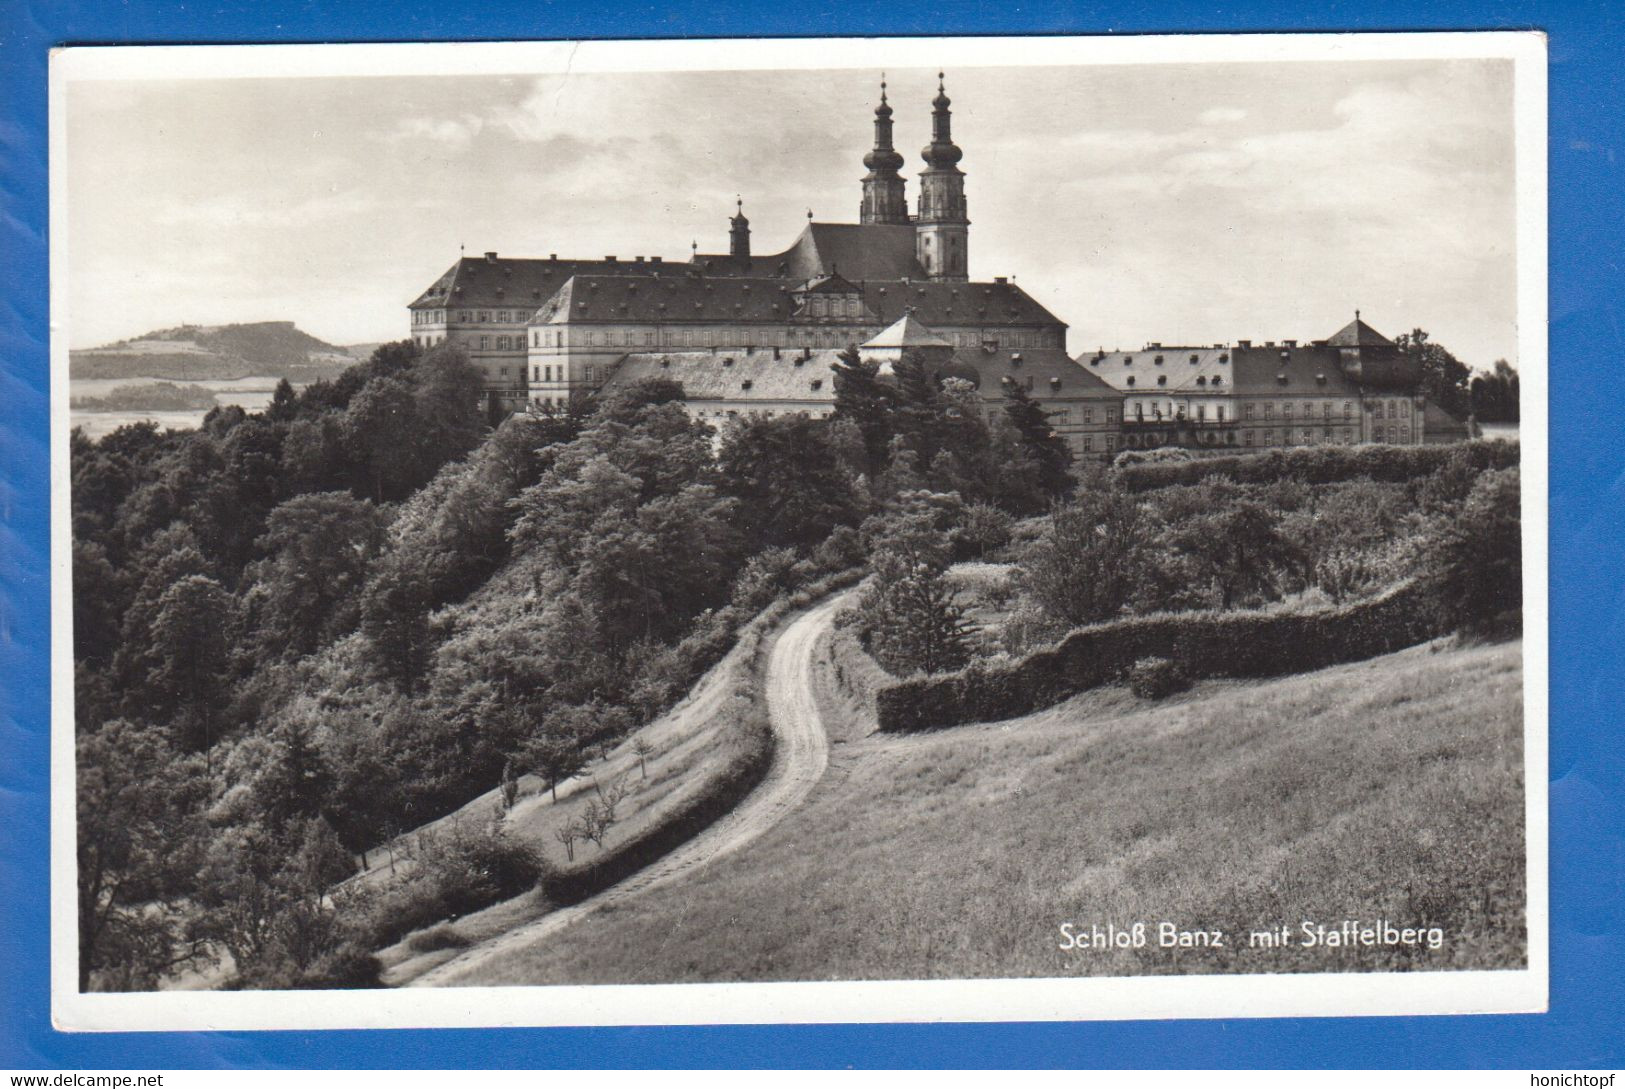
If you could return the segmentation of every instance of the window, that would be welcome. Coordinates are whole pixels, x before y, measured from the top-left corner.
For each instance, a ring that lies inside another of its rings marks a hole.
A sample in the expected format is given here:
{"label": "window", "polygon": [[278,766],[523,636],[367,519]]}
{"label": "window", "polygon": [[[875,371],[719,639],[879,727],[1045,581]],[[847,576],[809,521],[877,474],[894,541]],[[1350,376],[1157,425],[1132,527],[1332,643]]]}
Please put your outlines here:
{"label": "window", "polygon": [[1253,403],[1249,402],[1244,405],[1244,415],[1245,419],[1250,420],[1254,419],[1254,411],[1255,407]]}
{"label": "window", "polygon": [[1107,434],[1104,441],[1105,443],[1105,450],[1109,453],[1115,451],[1116,447],[1116,437]]}
{"label": "window", "polygon": [[479,346],[481,350],[488,350],[489,348],[490,337],[487,335],[481,335],[479,338]]}
{"label": "window", "polygon": [[1222,423],[1225,419],[1225,407],[1221,405],[1216,407],[1216,420]]}
{"label": "window", "polygon": [[1091,452],[1093,448],[1092,436],[1084,435],[1082,439],[1082,447],[1085,452]]}
{"label": "window", "polygon": [[1137,420],[1144,420],[1144,406],[1142,402],[1135,402],[1134,408],[1135,412],[1135,416]]}
{"label": "window", "polygon": [[1093,422],[1093,411],[1092,407],[1086,406],[1082,409],[1083,421],[1085,424],[1089,424]]}
{"label": "window", "polygon": [[1254,445],[1254,432],[1251,430],[1244,430],[1242,434],[1243,440],[1243,445],[1250,447]]}
{"label": "window", "polygon": [[497,337],[497,346],[498,350],[507,350],[510,348],[509,337],[505,335],[501,335]]}
{"label": "window", "polygon": [[1105,411],[1105,422],[1109,424],[1114,424],[1118,422],[1118,410],[1114,407],[1108,407]]}
{"label": "window", "polygon": [[1272,429],[1268,429],[1263,432],[1264,445],[1274,445],[1276,441],[1276,432]]}
{"label": "window", "polygon": [[1274,403],[1266,403],[1264,406],[1264,411],[1263,415],[1266,420],[1274,418]]}
{"label": "window", "polygon": [[532,382],[538,382],[541,380],[541,369],[540,365],[535,365],[533,367]]}
{"label": "window", "polygon": [[1291,403],[1283,403],[1282,408],[1282,415],[1283,419],[1291,419],[1293,415],[1293,409]]}
{"label": "window", "polygon": [[1352,441],[1352,434],[1351,429],[1346,427],[1341,430],[1341,438],[1344,443],[1348,443]]}
{"label": "window", "polygon": [[503,366],[499,368],[500,377],[504,379],[508,378],[509,374],[509,367]]}
{"label": "window", "polygon": [[1197,421],[1205,421],[1206,417],[1206,405],[1197,405]]}
{"label": "window", "polygon": [[477,319],[482,323],[491,321],[491,316],[490,312],[480,311]]}
{"label": "window", "polygon": [[1332,405],[1329,401],[1323,403],[1323,417],[1329,419],[1332,414]]}
{"label": "window", "polygon": [[550,383],[554,381],[553,374],[554,368],[551,364],[544,367],[545,375],[544,381]]}
{"label": "window", "polygon": [[1393,419],[1397,417],[1397,403],[1390,399],[1387,403],[1387,415],[1389,419]]}
{"label": "window", "polygon": [[1382,425],[1378,424],[1373,427],[1373,441],[1379,443],[1386,442],[1386,428]]}

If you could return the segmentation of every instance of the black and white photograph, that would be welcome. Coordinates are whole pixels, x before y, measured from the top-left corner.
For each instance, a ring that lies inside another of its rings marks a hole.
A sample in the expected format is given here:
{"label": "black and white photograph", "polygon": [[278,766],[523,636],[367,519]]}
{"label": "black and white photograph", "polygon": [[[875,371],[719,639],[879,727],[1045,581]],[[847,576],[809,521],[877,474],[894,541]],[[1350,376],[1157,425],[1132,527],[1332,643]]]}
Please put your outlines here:
{"label": "black and white photograph", "polygon": [[1442,34],[69,48],[52,57],[52,272],[57,634],[53,735],[53,1003],[64,1029],[1063,1019],[1539,1011],[1546,1006],[1545,50],[1538,34]]}

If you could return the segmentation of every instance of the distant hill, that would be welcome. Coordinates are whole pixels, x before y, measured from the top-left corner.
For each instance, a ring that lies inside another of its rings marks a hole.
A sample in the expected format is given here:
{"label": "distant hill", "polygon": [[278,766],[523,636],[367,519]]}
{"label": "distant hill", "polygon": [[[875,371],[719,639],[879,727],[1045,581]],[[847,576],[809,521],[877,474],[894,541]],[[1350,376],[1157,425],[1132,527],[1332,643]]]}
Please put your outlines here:
{"label": "distant hill", "polygon": [[286,377],[297,383],[332,377],[357,360],[349,350],[329,344],[298,329],[293,322],[283,321],[204,326],[186,325],[156,331],[94,349],[70,351],[70,378],[83,379],[151,378],[177,380],[225,380],[257,376]]}

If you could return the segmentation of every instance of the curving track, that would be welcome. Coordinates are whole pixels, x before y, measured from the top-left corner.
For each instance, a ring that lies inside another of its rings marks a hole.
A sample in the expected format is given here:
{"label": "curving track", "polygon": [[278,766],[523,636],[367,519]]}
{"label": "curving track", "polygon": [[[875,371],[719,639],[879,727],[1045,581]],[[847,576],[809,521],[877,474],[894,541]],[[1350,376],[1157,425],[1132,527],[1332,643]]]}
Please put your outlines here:
{"label": "curving track", "polygon": [[481,968],[519,949],[544,940],[598,910],[684,878],[759,838],[805,800],[827,769],[829,744],[811,687],[811,654],[819,637],[827,627],[845,595],[837,595],[797,615],[781,630],[770,653],[765,680],[766,695],[775,742],[773,761],[763,781],[734,809],[681,847],[594,897],[551,913],[472,948],[412,980],[410,986],[480,985]]}

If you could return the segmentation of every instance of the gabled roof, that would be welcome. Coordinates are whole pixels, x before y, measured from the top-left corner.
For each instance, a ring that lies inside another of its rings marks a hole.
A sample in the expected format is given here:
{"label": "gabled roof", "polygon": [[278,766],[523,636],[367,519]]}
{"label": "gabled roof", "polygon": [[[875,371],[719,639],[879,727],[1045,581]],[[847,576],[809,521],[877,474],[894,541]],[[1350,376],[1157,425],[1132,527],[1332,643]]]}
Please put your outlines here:
{"label": "gabled roof", "polygon": [[835,271],[850,281],[881,279],[892,280],[923,277],[925,272],[916,259],[916,228],[905,224],[855,224],[809,223],[792,245],[781,253],[740,258],[725,254],[696,254],[691,264],[714,276],[776,277],[804,282]]}
{"label": "gabled roof", "polygon": [[[754,277],[718,277],[681,265],[664,267],[658,274],[573,276],[566,288],[539,305],[532,320],[539,323],[582,321],[658,323],[787,322],[794,315],[793,281]],[[935,328],[955,326],[1058,326],[1063,324],[1015,284],[906,281],[866,281],[852,289],[862,292],[863,302],[882,327],[900,319],[911,307],[917,320]]]}
{"label": "gabled roof", "polygon": [[839,273],[831,273],[813,278],[799,289],[803,293],[834,294],[847,295],[857,293],[861,290]]}
{"label": "gabled roof", "polygon": [[658,262],[626,260],[600,261],[492,257],[462,257],[411,304],[410,308],[437,307],[512,307],[532,311],[548,299],[573,275],[594,273],[624,276],[646,276],[661,270],[678,271],[684,266],[668,266]]}
{"label": "gabled roof", "polygon": [[1393,346],[1393,341],[1366,324],[1357,315],[1355,319],[1336,333],[1326,342],[1330,347]]}
{"label": "gabled roof", "polygon": [[882,349],[898,349],[914,347],[948,348],[953,346],[949,341],[941,337],[915,318],[911,310],[904,313],[902,317],[873,338],[861,345],[859,350]]}

